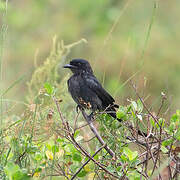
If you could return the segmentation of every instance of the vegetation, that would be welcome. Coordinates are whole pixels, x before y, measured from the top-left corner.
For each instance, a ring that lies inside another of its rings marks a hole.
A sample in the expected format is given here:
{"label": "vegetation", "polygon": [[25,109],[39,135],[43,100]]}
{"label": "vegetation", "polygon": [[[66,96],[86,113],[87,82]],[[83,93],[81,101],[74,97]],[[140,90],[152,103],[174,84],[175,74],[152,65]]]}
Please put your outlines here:
{"label": "vegetation", "polygon": [[[178,179],[180,171],[179,163],[180,163],[179,149],[180,133],[180,110],[173,110],[173,113],[169,113],[170,105],[169,96],[161,90],[159,86],[158,93],[161,92],[160,97],[154,99],[156,92],[151,97],[151,101],[144,90],[147,86],[147,79],[143,74],[151,64],[145,62],[145,55],[157,12],[157,3],[151,3],[151,14],[149,17],[147,32],[143,39],[145,43],[141,46],[140,63],[136,64],[133,68],[126,69],[128,73],[133,69],[136,69],[135,73],[129,73],[128,77],[123,74],[124,81],[120,82],[119,77],[115,79],[113,73],[108,70],[103,74],[97,76],[102,77],[104,84],[112,90],[119,99],[120,91],[127,102],[121,105],[117,112],[117,116],[123,120],[121,123],[102,112],[97,114],[94,122],[89,122],[84,112],[76,112],[75,105],[67,91],[66,82],[69,76],[61,67],[69,57],[76,55],[86,47],[87,40],[83,39],[69,45],[65,45],[63,41],[59,41],[55,35],[49,55],[42,55],[45,60],[41,63],[38,62],[39,56],[35,53],[34,63],[35,67],[32,75],[28,75],[29,78],[23,85],[27,84],[27,91],[19,92],[17,97],[25,93],[24,97],[20,100],[10,98],[13,92],[15,96],[17,86],[22,87],[18,84],[25,78],[22,74],[9,85],[3,85],[4,59],[9,57],[6,54],[6,41],[9,37],[8,32],[16,35],[13,45],[15,48],[19,44],[24,51],[24,55],[18,47],[17,53],[13,50],[15,61],[19,54],[23,57],[27,57],[26,53],[30,51],[33,55],[33,48],[28,50],[26,43],[29,42],[26,37],[21,43],[17,39],[27,33],[27,35],[31,34],[34,27],[39,25],[40,20],[47,22],[48,13],[41,11],[50,5],[48,1],[32,1],[29,5],[34,8],[28,10],[26,15],[22,16],[22,11],[16,11],[10,2],[8,6],[10,10],[7,12],[7,2],[0,1],[0,8],[3,20],[1,27],[0,42],[0,68],[1,72],[0,111],[1,119],[0,136],[0,179],[20,180],[31,179],[125,179],[136,180],[143,179]],[[131,4],[129,0],[128,3],[112,1],[111,3],[99,0],[95,3],[90,1],[86,4],[81,0],[76,1],[69,1],[61,3],[67,8],[69,14],[72,7],[80,11],[76,12],[87,27],[94,27],[93,32],[86,36],[102,43],[103,38],[110,26],[111,29],[105,40],[102,49],[97,54],[98,58],[103,61],[107,54],[105,51],[108,42],[111,46],[111,54],[117,54],[118,38],[116,43],[110,43],[111,35],[119,37],[115,29],[118,25],[119,19]],[[78,31],[81,36],[85,35],[86,29],[74,29],[69,33],[70,26],[76,27],[76,22],[69,18],[70,25],[60,27],[64,30],[64,38],[72,42]],[[86,56],[95,52],[96,47],[88,47],[89,50]],[[55,1],[48,9],[52,11],[59,3]],[[25,71],[29,71],[30,63],[24,63]],[[13,32],[8,29],[8,25],[18,29]],[[122,7],[122,15],[117,12],[118,6]],[[37,13],[37,19],[31,17],[33,13]],[[134,46],[138,47],[137,40],[133,40]],[[122,60],[127,58],[127,62],[130,66],[129,58],[125,56]],[[49,32],[43,31],[45,35],[51,36]],[[54,19],[53,25],[57,23],[57,18]],[[109,62],[105,61],[104,70]],[[93,62],[97,65],[102,64],[98,62]],[[109,22],[113,22],[113,25],[109,26]],[[37,39],[37,46],[41,46]],[[176,107],[179,103],[175,103],[173,107]],[[98,131],[94,134],[91,130]],[[29,19],[32,19],[29,27]],[[108,76],[112,73],[112,79]],[[142,83],[136,83],[139,79]],[[113,62],[113,55],[110,56]],[[175,82],[172,79],[171,85]],[[93,12],[88,10],[93,8]],[[156,89],[156,83],[153,88]],[[97,132],[100,138],[97,138]],[[65,15],[67,13],[62,10]],[[98,17],[93,16],[94,13]],[[159,55],[159,59],[163,58]],[[172,91],[176,94],[176,90]],[[84,22],[86,19],[88,23]],[[102,138],[103,142],[99,140]],[[79,48],[78,52],[75,51]]]}

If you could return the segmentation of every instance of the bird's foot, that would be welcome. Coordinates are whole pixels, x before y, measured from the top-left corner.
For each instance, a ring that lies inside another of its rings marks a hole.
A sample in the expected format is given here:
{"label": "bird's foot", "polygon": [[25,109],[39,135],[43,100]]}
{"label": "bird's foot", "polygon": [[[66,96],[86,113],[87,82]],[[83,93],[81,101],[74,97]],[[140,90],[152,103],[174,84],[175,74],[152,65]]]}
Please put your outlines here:
{"label": "bird's foot", "polygon": [[85,109],[80,105],[77,105],[76,107],[76,111],[78,114],[79,110],[80,110],[80,111]]}
{"label": "bird's foot", "polygon": [[92,112],[88,117],[90,121],[94,120],[94,112]]}
{"label": "bird's foot", "polygon": [[112,106],[115,108],[119,108],[119,105],[115,104]]}

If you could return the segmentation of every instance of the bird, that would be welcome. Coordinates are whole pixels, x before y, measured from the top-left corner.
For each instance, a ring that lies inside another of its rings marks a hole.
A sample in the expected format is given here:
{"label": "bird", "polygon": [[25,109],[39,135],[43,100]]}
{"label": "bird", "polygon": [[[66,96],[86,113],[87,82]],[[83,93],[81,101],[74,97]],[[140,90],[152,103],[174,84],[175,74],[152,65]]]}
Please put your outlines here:
{"label": "bird", "polygon": [[97,79],[94,74],[90,64],[87,60],[83,59],[72,59],[69,64],[64,65],[63,67],[71,70],[73,74],[68,80],[67,82],[68,88],[68,90],[71,95],[73,99],[77,104],[77,111],[79,107],[80,108],[84,110],[84,109],[88,109],[92,111],[93,112],[89,115],[95,115],[93,114],[97,111],[103,111],[119,121],[122,119],[118,119],[116,115],[116,108],[120,108],[119,107],[115,102],[114,98],[103,88],[101,84]]}

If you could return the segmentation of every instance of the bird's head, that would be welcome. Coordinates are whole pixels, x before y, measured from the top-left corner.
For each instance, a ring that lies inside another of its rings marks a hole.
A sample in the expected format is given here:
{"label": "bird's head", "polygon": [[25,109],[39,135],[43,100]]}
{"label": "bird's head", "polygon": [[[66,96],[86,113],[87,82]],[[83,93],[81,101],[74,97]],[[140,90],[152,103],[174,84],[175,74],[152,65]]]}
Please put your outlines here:
{"label": "bird's head", "polygon": [[88,73],[93,74],[92,68],[91,67],[88,61],[83,59],[74,59],[70,61],[70,63],[63,66],[64,68],[68,68],[72,70],[71,71],[75,74]]}

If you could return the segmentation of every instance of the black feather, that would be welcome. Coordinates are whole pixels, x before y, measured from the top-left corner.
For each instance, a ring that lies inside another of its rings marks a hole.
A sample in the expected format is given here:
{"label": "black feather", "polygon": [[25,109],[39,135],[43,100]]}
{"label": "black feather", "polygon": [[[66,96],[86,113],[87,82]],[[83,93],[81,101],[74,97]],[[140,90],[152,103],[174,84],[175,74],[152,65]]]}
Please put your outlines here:
{"label": "black feather", "polygon": [[[68,89],[72,97],[77,104],[83,108],[91,109],[93,111],[99,110],[100,111],[104,111],[104,110],[113,117],[116,118],[116,109],[114,109],[119,107],[118,105],[114,104],[115,100],[113,98],[102,86],[94,75],[91,67],[88,61],[81,59],[75,59],[70,62],[70,64],[64,66],[64,68],[70,68],[73,73],[73,74],[68,81]],[[120,119],[117,120],[121,121]]]}

